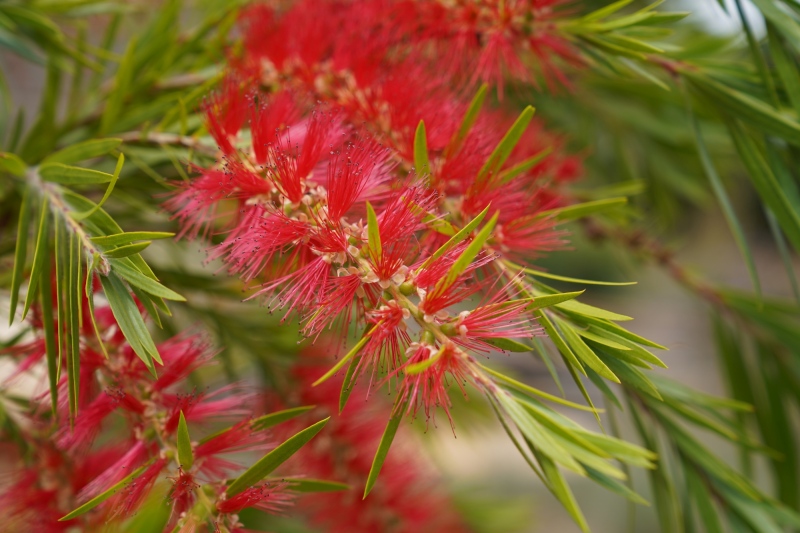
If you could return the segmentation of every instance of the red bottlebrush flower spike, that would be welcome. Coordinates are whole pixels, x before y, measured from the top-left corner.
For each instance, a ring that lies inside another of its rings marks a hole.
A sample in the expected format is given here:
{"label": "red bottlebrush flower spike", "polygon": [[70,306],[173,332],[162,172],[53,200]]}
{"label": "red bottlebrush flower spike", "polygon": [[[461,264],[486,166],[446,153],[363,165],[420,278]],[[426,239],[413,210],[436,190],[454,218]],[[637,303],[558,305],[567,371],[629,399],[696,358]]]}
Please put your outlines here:
{"label": "red bottlebrush flower spike", "polygon": [[253,97],[253,107],[251,111],[251,121],[252,145],[255,163],[262,165],[268,161],[268,148],[279,139],[279,130],[287,128],[296,122],[300,117],[300,113],[290,93],[282,91],[270,97],[257,92]]}
{"label": "red bottlebrush flower spike", "polygon": [[281,514],[293,505],[294,495],[288,491],[289,483],[283,483],[263,484],[246,489],[240,493],[217,502],[216,507],[219,512],[225,514],[237,513],[247,508],[254,507],[271,514]]}
{"label": "red bottlebrush flower spike", "polygon": [[142,474],[138,476],[125,485],[118,493],[109,500],[109,520],[117,518],[126,518],[132,515],[140,506],[152,487],[158,477],[167,466],[167,462],[164,458],[159,458],[145,469]]}
{"label": "red bottlebrush flower spike", "polygon": [[451,401],[447,390],[451,380],[455,381],[462,393],[466,398],[466,392],[463,385],[469,378],[464,359],[462,355],[456,353],[456,348],[451,344],[447,344],[438,349],[432,346],[420,345],[412,345],[410,349],[411,353],[407,361],[397,372],[406,372],[399,386],[399,406],[408,405],[406,412],[415,415],[421,407],[427,419],[432,418],[435,407],[442,407],[454,432],[455,428],[450,411]]}
{"label": "red bottlebrush flower spike", "polygon": [[227,78],[222,85],[222,90],[213,94],[204,102],[203,109],[209,129],[209,133],[213,136],[219,147],[225,154],[230,155],[235,153],[233,141],[247,118],[247,103],[240,88],[241,82],[234,78]]}

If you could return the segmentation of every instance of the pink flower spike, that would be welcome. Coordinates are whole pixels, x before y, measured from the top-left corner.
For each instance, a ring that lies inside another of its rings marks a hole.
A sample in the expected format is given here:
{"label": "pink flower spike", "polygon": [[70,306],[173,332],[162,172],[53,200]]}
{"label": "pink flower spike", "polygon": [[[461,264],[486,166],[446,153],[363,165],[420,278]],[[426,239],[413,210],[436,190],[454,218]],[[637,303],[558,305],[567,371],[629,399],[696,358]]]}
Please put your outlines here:
{"label": "pink flower spike", "polygon": [[82,446],[86,446],[90,445],[98,433],[105,418],[113,412],[119,404],[119,399],[109,393],[104,392],[79,412],[73,428],[66,427],[60,430],[56,437],[56,441],[59,447],[74,449]]}
{"label": "pink flower spike", "polygon": [[294,495],[286,490],[290,485],[284,482],[271,484],[269,483],[251,487],[234,496],[217,502],[216,507],[219,512],[224,514],[237,513],[249,507],[254,507],[262,511],[273,514],[280,514],[293,504]]}

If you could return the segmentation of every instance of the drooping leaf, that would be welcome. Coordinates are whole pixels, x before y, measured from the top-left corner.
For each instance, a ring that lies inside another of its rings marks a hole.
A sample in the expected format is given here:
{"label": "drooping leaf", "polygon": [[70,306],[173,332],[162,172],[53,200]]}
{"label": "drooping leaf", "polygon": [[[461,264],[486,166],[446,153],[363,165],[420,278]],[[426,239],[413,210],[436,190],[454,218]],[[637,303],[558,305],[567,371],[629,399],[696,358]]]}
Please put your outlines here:
{"label": "drooping leaf", "polygon": [[375,484],[389,451],[403,417],[403,411],[405,410],[401,404],[400,409],[396,409],[390,418],[382,436],[368,475],[364,491],[363,498],[365,499],[371,491]]}

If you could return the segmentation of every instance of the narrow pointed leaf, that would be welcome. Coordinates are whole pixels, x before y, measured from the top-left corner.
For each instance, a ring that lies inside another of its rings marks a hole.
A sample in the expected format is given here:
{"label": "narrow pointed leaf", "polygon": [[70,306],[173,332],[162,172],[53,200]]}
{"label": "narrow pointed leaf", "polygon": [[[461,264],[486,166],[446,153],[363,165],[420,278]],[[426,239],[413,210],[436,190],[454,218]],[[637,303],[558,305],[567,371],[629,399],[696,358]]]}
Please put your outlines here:
{"label": "narrow pointed leaf", "polygon": [[90,511],[116,494],[118,490],[122,488],[142,472],[148,466],[147,464],[138,468],[108,489],[59,519],[59,521],[67,521],[78,517]]}
{"label": "narrow pointed leaf", "polygon": [[538,213],[537,216],[542,217],[553,217],[560,222],[564,222],[578,219],[623,206],[627,204],[627,198],[623,197],[618,197],[587,202],[549,210]]}
{"label": "narrow pointed leaf", "polygon": [[[423,176],[429,176],[431,172],[429,155],[428,151],[426,129],[423,121],[420,121],[415,132],[413,151],[415,168],[418,175]],[[429,182],[429,177],[425,179]]]}
{"label": "narrow pointed leaf", "polygon": [[465,226],[454,235],[444,244],[431,255],[417,270],[417,273],[425,269],[437,259],[443,256],[450,250],[466,239],[480,223],[489,211],[490,206],[488,206]]}
{"label": "narrow pointed leaf", "polygon": [[382,256],[382,247],[379,226],[376,214],[370,202],[366,202],[368,233],[368,244],[371,255],[376,262],[379,262]]}
{"label": "narrow pointed leaf", "polygon": [[50,182],[66,185],[90,185],[107,183],[113,180],[113,175],[104,172],[57,163],[44,163],[39,168],[39,174],[43,180]]}
{"label": "narrow pointed leaf", "polygon": [[[18,302],[20,288],[24,274],[25,265],[27,260],[28,236],[30,228],[32,205],[33,202],[31,189],[26,188],[21,202],[17,231],[17,236],[15,252],[12,275],[10,311],[9,316],[9,326],[13,323]],[[42,206],[42,210],[46,210],[46,206]]]}
{"label": "narrow pointed leaf", "polygon": [[437,284],[446,287],[452,285],[482,250],[485,244],[490,237],[498,219],[498,213],[495,213],[493,216],[475,237],[452,265],[447,273]]}
{"label": "narrow pointed leaf", "polygon": [[479,183],[485,180],[499,171],[502,167],[519,141],[534,116],[535,111],[533,107],[527,106],[505,135],[478,173],[475,181]]}
{"label": "narrow pointed leaf", "polygon": [[4,171],[19,177],[23,177],[27,170],[27,166],[23,160],[16,155],[11,153],[0,153],[0,171]]}
{"label": "narrow pointed leaf", "polygon": [[125,245],[103,252],[103,255],[109,258],[122,258],[139,253],[148,247],[151,243],[151,240],[142,242]]}
{"label": "narrow pointed leaf", "polygon": [[373,460],[371,468],[369,472],[364,491],[363,498],[367,497],[373,488],[377,480],[381,469],[385,461],[392,443],[396,434],[403,417],[403,411],[406,409],[400,409],[391,416],[380,441],[379,445]]}
{"label": "narrow pointed leaf", "polygon": [[291,491],[305,493],[321,493],[342,491],[351,489],[350,485],[344,483],[333,481],[309,478],[292,478],[280,477],[282,478],[267,479],[268,482],[273,481],[277,483],[284,482],[289,483]]}
{"label": "narrow pointed leaf", "polygon": [[532,351],[532,347],[513,339],[505,338],[495,338],[485,337],[480,340],[503,351],[520,353],[524,353]]}
{"label": "narrow pointed leaf", "polygon": [[326,418],[299,432],[285,441],[259,460],[229,485],[226,492],[229,497],[237,494],[259,482],[287,460],[319,433],[326,424],[330,418]]}
{"label": "narrow pointed leaf", "polygon": [[179,464],[186,470],[188,470],[193,466],[194,459],[190,437],[187,424],[182,409],[179,416],[179,421],[177,431],[177,448]]}
{"label": "narrow pointed leaf", "polygon": [[273,427],[301,415],[313,409],[316,406],[310,405],[312,406],[303,406],[279,411],[262,416],[253,420],[252,425],[253,429],[261,430]]}
{"label": "narrow pointed leaf", "polygon": [[174,237],[175,233],[165,232],[148,232],[142,231],[140,232],[130,232],[104,236],[92,237],[91,241],[96,244],[103,246],[117,246],[129,244],[136,241],[164,239]]}
{"label": "narrow pointed leaf", "polygon": [[488,90],[488,85],[483,83],[472,100],[466,112],[459,129],[451,141],[448,151],[452,154],[458,150],[472,128],[481,110]]}
{"label": "narrow pointed leaf", "polygon": [[48,229],[49,213],[49,208],[45,200],[42,206],[39,218],[33,262],[29,280],[30,278],[23,309],[22,318],[25,318],[34,300],[37,288],[45,262],[50,261],[48,241],[49,235]]}
{"label": "narrow pointed leaf", "polygon": [[82,220],[89,217],[102,207],[102,206],[109,198],[114,188],[122,169],[124,162],[124,154],[120,154],[115,170],[104,194],[100,201],[93,207],[87,211],[79,213],[71,213],[70,216],[76,220]]}
{"label": "narrow pointed leaf", "polygon": [[583,294],[585,290],[579,291],[566,293],[550,294],[538,296],[534,297],[532,302],[529,307],[529,309],[541,309],[553,306],[573,299]]}

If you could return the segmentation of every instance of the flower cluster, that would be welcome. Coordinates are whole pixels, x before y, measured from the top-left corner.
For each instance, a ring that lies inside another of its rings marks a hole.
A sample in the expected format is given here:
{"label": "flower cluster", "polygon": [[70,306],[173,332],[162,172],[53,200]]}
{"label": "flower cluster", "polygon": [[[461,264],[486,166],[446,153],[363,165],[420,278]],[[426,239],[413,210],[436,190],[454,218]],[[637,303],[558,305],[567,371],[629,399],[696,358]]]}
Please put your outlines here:
{"label": "flower cluster", "polygon": [[[401,53],[409,25],[396,21],[402,2],[323,2],[311,9],[301,1],[282,14],[262,6],[251,9],[245,18],[245,54],[221,88],[204,105],[207,127],[220,149],[220,160],[180,187],[166,205],[181,223],[183,236],[195,236],[211,228],[227,236],[209,255],[225,262],[230,273],[261,284],[254,297],[261,297],[271,309],[301,317],[303,334],[314,339],[327,328],[345,334],[353,321],[366,330],[351,357],[355,379],[369,374],[371,384],[384,377],[398,382],[400,402],[409,413],[441,406],[448,410],[447,382],[486,384],[470,353],[491,351],[497,338],[530,338],[540,332],[530,311],[530,301],[518,297],[524,282],[504,271],[504,260],[528,261],[563,244],[563,237],[546,211],[562,202],[556,185],[575,176],[576,160],[550,152],[556,142],[537,127],[527,127],[533,111],[529,109],[515,122],[498,112],[480,110],[480,97],[470,105],[436,76],[434,67],[415,43]],[[480,242],[475,234],[481,222],[486,222]],[[336,33],[318,28],[338,24]]]}
{"label": "flower cluster", "polygon": [[[170,511],[163,531],[241,531],[237,513],[248,506],[279,513],[293,503],[291,487],[279,481],[258,483],[231,497],[226,497],[226,480],[244,467],[227,456],[232,453],[251,452],[265,453],[275,445],[271,434],[259,425],[259,418],[253,418],[257,396],[235,385],[214,390],[186,391],[184,382],[193,371],[212,362],[214,354],[205,340],[197,335],[182,335],[157,345],[163,364],[155,381],[123,337],[109,307],[98,307],[94,312],[104,347],[102,351],[87,319],[81,339],[81,359],[77,417],[69,424],[68,381],[75,378],[65,371],[57,385],[58,397],[56,412],[51,412],[48,394],[33,398],[27,411],[14,412],[14,422],[22,448],[18,461],[27,463],[13,474],[13,481],[0,492],[0,520],[8,530],[53,532],[74,530],[100,531],[129,517],[139,509],[157,484],[167,482]],[[16,373],[7,380],[19,380],[28,369],[34,368],[45,358],[45,340],[40,338],[15,346],[13,355],[21,358]],[[191,444],[192,464],[180,464],[179,435],[182,425],[192,437],[211,424],[228,428]],[[42,333],[42,321],[34,318],[35,332]],[[84,300],[84,315],[88,316],[88,302]],[[72,511],[88,505],[84,512]]]}

